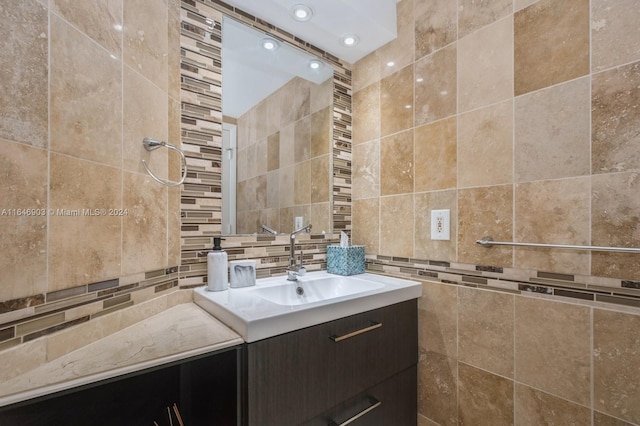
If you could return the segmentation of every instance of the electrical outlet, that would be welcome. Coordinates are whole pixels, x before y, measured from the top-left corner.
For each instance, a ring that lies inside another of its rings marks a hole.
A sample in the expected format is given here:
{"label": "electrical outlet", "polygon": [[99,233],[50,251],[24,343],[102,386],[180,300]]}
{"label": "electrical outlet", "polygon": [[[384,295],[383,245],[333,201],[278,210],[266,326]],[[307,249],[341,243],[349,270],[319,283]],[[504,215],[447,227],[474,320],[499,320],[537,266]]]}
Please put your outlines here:
{"label": "electrical outlet", "polygon": [[450,240],[450,209],[444,209],[442,210],[431,210],[431,240]]}
{"label": "electrical outlet", "polygon": [[302,216],[296,216],[294,219],[294,230],[296,230],[302,228],[304,225]]}

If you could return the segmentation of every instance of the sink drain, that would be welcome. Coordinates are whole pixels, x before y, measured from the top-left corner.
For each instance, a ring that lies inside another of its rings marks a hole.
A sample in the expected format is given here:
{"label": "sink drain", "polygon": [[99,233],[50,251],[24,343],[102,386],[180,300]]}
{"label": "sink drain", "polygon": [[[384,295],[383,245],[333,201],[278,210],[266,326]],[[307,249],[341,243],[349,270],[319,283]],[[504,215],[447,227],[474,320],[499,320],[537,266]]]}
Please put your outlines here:
{"label": "sink drain", "polygon": [[296,289],[296,294],[299,295],[303,295],[304,293],[304,289],[302,287],[298,286]]}

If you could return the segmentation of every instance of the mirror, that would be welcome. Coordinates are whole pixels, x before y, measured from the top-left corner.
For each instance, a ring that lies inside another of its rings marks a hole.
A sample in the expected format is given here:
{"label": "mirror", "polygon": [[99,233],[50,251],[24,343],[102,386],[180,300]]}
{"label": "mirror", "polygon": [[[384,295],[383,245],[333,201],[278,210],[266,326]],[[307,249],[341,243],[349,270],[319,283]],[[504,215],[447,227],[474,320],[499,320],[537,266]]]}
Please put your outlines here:
{"label": "mirror", "polygon": [[222,28],[222,109],[223,114],[222,189],[223,204],[222,221],[223,234],[250,234],[268,232],[289,233],[295,228],[311,223],[314,233],[333,232],[332,185],[333,170],[332,149],[333,127],[333,65],[245,24],[224,16]]}

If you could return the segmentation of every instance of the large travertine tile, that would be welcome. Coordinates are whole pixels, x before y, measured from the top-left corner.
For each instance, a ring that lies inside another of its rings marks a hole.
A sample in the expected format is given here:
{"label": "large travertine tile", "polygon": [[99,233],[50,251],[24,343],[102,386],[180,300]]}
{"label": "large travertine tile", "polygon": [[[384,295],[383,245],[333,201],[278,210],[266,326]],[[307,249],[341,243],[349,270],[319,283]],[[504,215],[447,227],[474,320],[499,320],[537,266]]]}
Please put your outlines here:
{"label": "large travertine tile", "polygon": [[310,111],[312,114],[317,112],[328,107],[330,112],[332,110],[334,95],[334,82],[332,76],[320,84],[312,84],[310,87]]}
{"label": "large travertine tile", "polygon": [[[592,244],[600,246],[629,247],[640,247],[640,236],[638,232],[640,228],[640,199],[638,195],[640,188],[640,173],[620,173],[616,174],[593,175],[592,179],[591,232]],[[640,257],[634,253],[620,253],[592,252],[591,271],[592,275],[640,280]]]}
{"label": "large travertine tile", "polygon": [[422,284],[423,295],[418,299],[419,343],[420,350],[425,353],[434,352],[456,360],[458,352],[458,290],[456,286],[431,282],[426,282]]}
{"label": "large travertine tile", "polygon": [[[311,109],[311,91],[310,82],[299,77],[297,77],[290,84],[292,85],[294,97],[291,99],[282,98],[284,108],[291,108],[293,112],[293,116],[295,121],[299,120],[310,115]],[[291,105],[291,100],[294,103]]]}
{"label": "large travertine tile", "polygon": [[88,2],[79,2],[71,0],[51,0],[51,9],[62,16],[67,21],[94,40],[114,55],[120,57],[122,52],[122,24],[123,0],[100,0]]}
{"label": "large travertine tile", "polygon": [[456,44],[451,45],[422,59],[415,63],[415,122],[416,126],[432,122],[456,114],[457,81],[456,75]]}
{"label": "large travertine tile", "polygon": [[311,158],[327,154],[331,151],[332,131],[332,118],[331,114],[332,110],[330,107],[325,107],[311,115],[311,136],[310,154]]}
{"label": "large travertine tile", "polygon": [[352,139],[353,145],[373,140],[379,138],[380,134],[380,83],[374,83],[354,93],[352,98],[353,106],[353,126]]}
{"label": "large travertine tile", "polygon": [[589,0],[574,0],[569,2],[549,0],[540,1],[514,14],[514,58],[515,92],[516,96],[586,75],[590,71],[589,54]]}
{"label": "large travertine tile", "polygon": [[515,179],[518,182],[586,175],[590,174],[590,138],[589,129],[590,114],[589,109],[590,89],[589,77],[577,80],[525,95],[515,99]]}
{"label": "large travertine tile", "polygon": [[175,266],[181,264],[181,211],[180,207],[181,203],[181,191],[180,187],[172,187],[167,190],[168,199],[167,210],[168,214],[167,221],[167,266]]}
{"label": "large travertine tile", "polygon": [[327,202],[329,201],[331,189],[330,156],[328,155],[325,155],[317,157],[310,160],[310,200],[312,203]]}
{"label": "large travertine tile", "polygon": [[501,20],[489,25],[458,41],[458,111],[462,112],[488,105],[508,99],[513,96],[513,47],[514,39],[513,18],[510,16]]}
{"label": "large travertine tile", "polygon": [[440,425],[458,425],[457,407],[458,403],[458,372],[456,359],[435,352],[420,350],[418,366],[418,413],[432,420]]}
{"label": "large travertine tile", "polygon": [[167,256],[166,252],[167,236],[167,188],[144,175],[123,172],[123,183],[124,187],[123,200],[123,208],[127,209],[128,214],[122,218],[122,274],[132,274],[138,272],[159,269],[167,266]]}
{"label": "large travertine tile", "polygon": [[414,101],[413,88],[413,65],[410,65],[383,79],[380,85],[380,110],[381,136],[385,136],[405,130],[410,129],[413,125],[413,105]]}
{"label": "large travertine tile", "polygon": [[543,392],[521,384],[516,384],[516,396],[515,411],[518,424],[529,425],[589,425],[591,421],[591,411],[589,408],[566,401]]}
{"label": "large travertine tile", "polygon": [[[0,139],[0,198],[1,202],[0,211],[0,254],[0,267],[3,283],[0,287],[0,301],[10,300],[45,293],[47,289],[47,210],[47,151],[36,147]],[[21,213],[18,215],[17,209],[34,209],[33,211],[41,214],[28,216]]]}
{"label": "large travertine tile", "polygon": [[[362,89],[380,81],[381,77],[380,57],[379,57],[377,49],[359,60],[353,65],[352,78],[352,85],[354,94],[360,92]],[[354,100],[354,112],[356,104]]]}
{"label": "large travertine tile", "polygon": [[177,17],[170,13],[168,15],[168,29],[167,76],[168,80],[167,85],[167,92],[170,98],[180,101],[181,80],[181,49],[180,45],[181,31],[181,23],[179,13]]}
{"label": "large travertine tile", "polygon": [[309,116],[295,122],[294,131],[294,162],[299,163],[307,160],[310,158],[311,146],[311,120]]}
{"label": "large travertine tile", "polygon": [[352,199],[359,199],[375,197],[380,195],[380,153],[379,149],[380,143],[377,139],[369,142],[353,146],[352,149],[353,156],[352,165]]}
{"label": "large travertine tile", "polygon": [[294,205],[295,183],[295,177],[296,165],[291,165],[286,167],[281,167],[279,171],[279,207],[290,207]]}
{"label": "large travertine tile", "polygon": [[475,241],[488,235],[497,241],[512,241],[513,211],[513,185],[502,185],[458,190],[458,258],[459,262],[483,265],[512,266],[512,249],[507,247],[480,247]]}
{"label": "large travertine tile", "polygon": [[640,315],[635,315],[598,309],[594,309],[593,332],[594,408],[619,418],[627,420],[636,424],[640,423],[640,370],[638,366],[640,359],[640,341],[637,337],[637,333],[640,328]]}
{"label": "large travertine tile", "polygon": [[[447,190],[443,191],[438,191],[422,193],[416,193],[414,196],[415,220],[415,238],[414,257],[421,259],[425,259],[446,261],[450,261],[456,258],[456,238],[458,226],[457,225],[457,196],[456,190]],[[431,210],[449,209],[450,213],[450,234],[451,238],[449,241],[445,240],[431,240]]]}
{"label": "large travertine tile", "polygon": [[514,368],[514,296],[496,292],[460,287],[458,301],[459,339],[458,344],[459,360],[465,363],[502,376],[513,378]]}
{"label": "large travertine tile", "polygon": [[370,199],[354,200],[352,208],[352,243],[358,245],[365,245],[365,252],[375,254],[379,253],[379,225],[380,221],[379,210],[379,198],[368,198]]}
{"label": "large travertine tile", "polygon": [[279,183],[280,185],[279,176],[279,170],[275,170],[267,173],[267,196],[266,198],[267,208],[278,208],[280,199],[279,190]]}
{"label": "large travertine tile", "polygon": [[593,426],[634,426],[632,424],[622,420],[608,416],[604,414],[594,410],[593,415]]}
{"label": "large travertine tile", "polygon": [[586,307],[529,297],[516,296],[515,332],[516,380],[520,382],[564,399],[583,405],[590,405],[590,373],[591,367],[590,344],[590,308]]}
{"label": "large travertine tile", "polygon": [[380,142],[380,191],[382,196],[414,192],[414,169],[413,165],[414,149],[413,130],[407,131],[383,138]]}
{"label": "large travertine tile", "polygon": [[[108,215],[109,209],[127,208],[121,202],[122,190],[120,169],[106,166],[57,154],[51,154],[50,163],[50,208],[57,212],[61,210],[70,211],[69,215],[55,213],[49,220],[49,292],[120,276],[121,250],[122,218],[127,216]],[[83,209],[105,209],[95,216],[83,214]],[[163,234],[163,256],[166,256],[166,228]],[[140,251],[145,251],[147,247],[140,247]],[[166,213],[166,202],[162,213]],[[130,209],[127,214],[132,215]]]}
{"label": "large travertine tile", "polygon": [[[294,180],[294,204],[298,205],[303,204],[307,204],[311,202],[311,161],[303,161],[295,165]],[[284,187],[282,190],[286,190]]]}
{"label": "large travertine tile", "polygon": [[[397,2],[396,11],[396,16],[397,34],[395,38],[380,48],[376,51],[379,61],[380,73],[381,77],[385,77],[408,65],[412,64],[414,60],[414,3],[421,3],[414,0],[408,0],[404,2]],[[394,65],[392,66],[388,65],[391,61]]]}
{"label": "large travertine tile", "polygon": [[292,165],[295,162],[294,157],[295,153],[294,149],[295,139],[295,124],[291,124],[281,128],[280,133],[279,167],[281,168]]}
{"label": "large travertine tile", "polygon": [[[515,214],[514,241],[534,243],[555,244],[589,245],[590,224],[590,177],[575,178],[517,184],[515,188]],[[515,248],[515,266],[521,268],[574,274],[589,275],[589,253],[584,251],[531,248]]]}
{"label": "large travertine tile", "polygon": [[413,257],[414,235],[413,229],[414,217],[413,194],[388,196],[380,198],[380,245],[378,253],[384,255],[407,257]]}
{"label": "large travertine tile", "polygon": [[514,0],[460,0],[458,6],[458,37],[461,38],[512,13],[513,8],[512,4]]}
{"label": "large travertine tile", "polygon": [[276,132],[268,136],[267,143],[267,171],[270,172],[279,169],[280,151],[280,132]]}
{"label": "large travertine tile", "polygon": [[482,186],[511,183],[513,166],[513,104],[511,100],[463,114],[458,117],[458,187],[467,187]]}
{"label": "large travertine tile", "polygon": [[514,424],[514,401],[513,397],[514,387],[513,381],[458,362],[459,398],[458,416],[460,425],[479,425],[484,424],[493,426]]}
{"label": "large travertine tile", "polygon": [[51,93],[50,112],[51,150],[120,168],[122,161],[122,145],[120,139],[122,132],[122,64],[84,35],[77,31],[53,14],[51,21],[51,60],[50,89]]}
{"label": "large travertine tile", "polygon": [[620,0],[616,1],[604,0],[593,0],[591,4],[591,32],[592,54],[592,71],[597,71],[639,60],[640,56],[640,27],[638,23],[640,19],[640,6],[636,0]]}
{"label": "large travertine tile", "polygon": [[150,152],[146,151],[142,142],[145,137],[149,137],[164,141],[168,138],[168,98],[165,92],[137,73],[127,67],[124,67],[123,83],[124,89],[123,142],[123,169],[140,173],[147,173],[140,161],[144,159],[155,175],[162,179],[167,179],[168,169],[168,154],[179,155],[166,149],[160,149]]}
{"label": "large travertine tile", "polygon": [[592,173],[599,173],[621,171],[636,170],[640,169],[640,118],[640,92],[637,88],[640,84],[640,61],[622,67],[596,74],[592,78]]}
{"label": "large travertine tile", "polygon": [[332,209],[330,203],[326,202],[327,203],[317,203],[311,204],[310,209],[310,222],[313,226],[313,233],[321,233],[325,232],[329,235],[332,231]]}
{"label": "large travertine tile", "polygon": [[444,0],[437,0],[435,1],[417,1],[414,8],[415,20],[415,59],[417,60],[456,41],[457,37],[456,6],[455,2]]}
{"label": "large travertine tile", "polygon": [[124,36],[123,51],[124,60],[127,65],[144,76],[166,92],[168,88],[168,10],[165,2],[133,2],[123,1]]}
{"label": "large travertine tile", "polygon": [[3,53],[0,57],[0,94],[0,138],[17,141],[40,147],[47,147],[48,143],[48,9],[34,0],[16,2],[3,2],[1,9],[4,23],[0,27],[0,49]]}
{"label": "large travertine tile", "polygon": [[456,117],[450,118],[416,128],[414,132],[415,148],[415,191],[420,192],[455,188],[457,180],[457,158],[456,127]]}

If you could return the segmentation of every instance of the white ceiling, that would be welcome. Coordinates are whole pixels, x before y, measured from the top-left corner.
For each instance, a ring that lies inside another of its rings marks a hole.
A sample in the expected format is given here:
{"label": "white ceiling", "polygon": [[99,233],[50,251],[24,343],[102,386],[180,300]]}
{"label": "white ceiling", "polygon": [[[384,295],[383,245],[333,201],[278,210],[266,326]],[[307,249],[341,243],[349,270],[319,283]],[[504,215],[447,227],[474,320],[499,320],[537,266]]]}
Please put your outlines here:
{"label": "white ceiling", "polygon": [[[396,37],[396,0],[225,0],[230,4],[283,29],[349,63],[353,63]],[[328,64],[321,69],[310,74],[307,64],[312,57],[305,52],[284,44],[275,52],[267,52],[259,46],[265,35],[225,17],[222,36],[223,54],[223,114],[229,116],[238,117],[296,75],[319,84],[332,75],[332,67]],[[309,21],[299,22],[293,19],[290,9],[297,4],[305,4],[313,10],[313,16]],[[348,48],[342,45],[341,37],[347,34],[356,34],[360,39],[355,47]]]}
{"label": "white ceiling", "polygon": [[[372,51],[394,39],[397,35],[396,16],[396,0],[224,0],[229,4],[249,13],[285,30],[349,63],[354,63]],[[309,21],[299,22],[293,19],[291,12],[292,7],[298,4],[304,4],[312,9],[313,15]],[[341,44],[341,36],[356,33],[361,41],[354,47],[346,47]]]}

